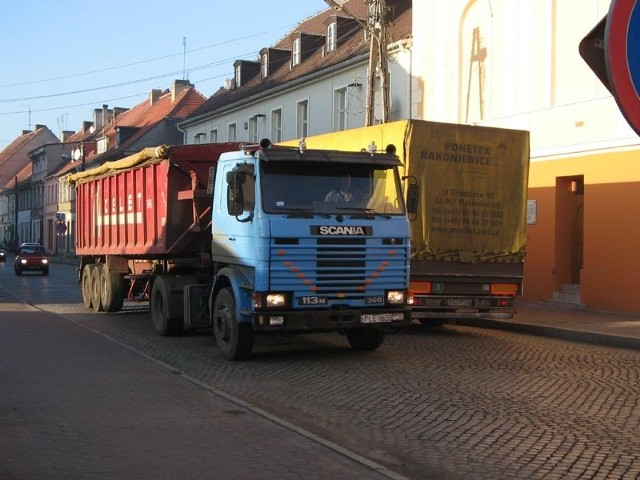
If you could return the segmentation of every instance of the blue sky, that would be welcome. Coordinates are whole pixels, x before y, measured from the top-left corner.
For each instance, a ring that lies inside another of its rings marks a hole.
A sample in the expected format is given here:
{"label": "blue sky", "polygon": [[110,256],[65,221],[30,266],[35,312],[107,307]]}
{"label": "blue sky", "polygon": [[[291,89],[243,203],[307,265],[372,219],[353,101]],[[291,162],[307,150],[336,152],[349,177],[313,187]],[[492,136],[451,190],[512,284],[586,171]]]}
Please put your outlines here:
{"label": "blue sky", "polygon": [[83,121],[92,121],[94,107],[131,107],[145,100],[152,88],[165,89],[170,87],[174,79],[188,78],[200,93],[208,97],[222,86],[225,79],[233,76],[233,62],[237,59],[255,59],[260,49],[274,44],[304,19],[328,7],[323,0],[244,0],[222,2],[218,0],[193,0],[186,2],[159,0],[112,0],[105,2],[85,0],[22,2],[0,0],[0,151],[26,130],[33,129],[35,124],[46,124],[58,137],[62,130],[79,131]]}

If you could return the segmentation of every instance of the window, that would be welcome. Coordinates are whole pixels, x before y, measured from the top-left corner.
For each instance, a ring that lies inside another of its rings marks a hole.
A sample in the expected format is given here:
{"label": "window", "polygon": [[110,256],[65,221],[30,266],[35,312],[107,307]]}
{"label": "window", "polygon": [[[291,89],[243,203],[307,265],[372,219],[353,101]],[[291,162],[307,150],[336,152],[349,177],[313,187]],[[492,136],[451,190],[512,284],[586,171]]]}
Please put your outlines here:
{"label": "window", "polygon": [[337,38],[336,23],[330,23],[327,28],[327,40],[326,51],[332,51],[336,49],[337,42]]}
{"label": "window", "polygon": [[218,143],[218,133],[217,129],[211,129],[209,133],[209,139],[210,143]]}
{"label": "window", "polygon": [[248,125],[248,141],[254,143],[258,143],[258,125],[257,118],[252,116],[249,120]]}
{"label": "window", "polygon": [[294,40],[293,44],[292,53],[292,66],[295,66],[301,63],[301,41],[299,38]]}
{"label": "window", "polygon": [[265,79],[268,75],[268,55],[264,53],[261,57],[261,77]]}
{"label": "window", "polygon": [[108,148],[108,138],[106,137],[102,137],[104,138],[100,138],[97,142],[96,148],[96,152],[97,154],[101,154],[106,152]]}
{"label": "window", "polygon": [[240,66],[236,66],[235,69],[235,87],[237,88],[241,86],[241,68]]}
{"label": "window", "polygon": [[271,116],[271,142],[277,143],[282,141],[282,113],[281,109],[277,109],[272,111]]}
{"label": "window", "polygon": [[228,130],[227,141],[232,142],[236,141],[236,124],[234,123],[228,125]]}
{"label": "window", "polygon": [[334,130],[339,131],[347,129],[348,99],[347,92],[347,88],[342,88],[334,91]]}
{"label": "window", "polygon": [[297,103],[297,138],[308,137],[308,100],[304,100]]}
{"label": "window", "polygon": [[194,136],[194,143],[197,144],[205,143],[206,141],[206,134],[204,133],[199,133]]}

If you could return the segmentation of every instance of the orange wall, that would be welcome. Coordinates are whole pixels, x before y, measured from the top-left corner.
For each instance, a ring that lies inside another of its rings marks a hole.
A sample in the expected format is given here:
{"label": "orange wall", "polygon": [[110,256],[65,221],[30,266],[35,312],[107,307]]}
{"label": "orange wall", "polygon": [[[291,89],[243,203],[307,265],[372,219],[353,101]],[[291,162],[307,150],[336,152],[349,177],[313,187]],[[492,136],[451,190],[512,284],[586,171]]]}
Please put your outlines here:
{"label": "orange wall", "polygon": [[562,257],[567,234],[559,216],[557,184],[562,186],[562,177],[584,176],[584,241],[583,268],[581,272],[581,298],[587,308],[640,314],[640,166],[640,149],[635,149],[571,157],[546,161],[531,161],[528,199],[537,201],[537,224],[527,226],[527,256],[525,260],[524,289],[524,298],[529,301],[550,299],[554,290],[559,290],[567,277]]}

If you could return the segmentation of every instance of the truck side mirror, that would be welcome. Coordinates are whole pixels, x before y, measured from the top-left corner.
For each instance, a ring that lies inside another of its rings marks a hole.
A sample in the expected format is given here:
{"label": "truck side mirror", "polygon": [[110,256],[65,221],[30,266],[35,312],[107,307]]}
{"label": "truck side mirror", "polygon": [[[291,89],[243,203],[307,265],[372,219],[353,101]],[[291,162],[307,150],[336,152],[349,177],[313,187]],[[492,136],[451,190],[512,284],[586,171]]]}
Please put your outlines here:
{"label": "truck side mirror", "polygon": [[410,215],[417,215],[420,193],[420,189],[418,184],[412,183],[407,186],[407,198],[406,200],[407,210]]}
{"label": "truck side mirror", "polygon": [[246,173],[244,172],[234,170],[234,171],[227,172],[227,210],[229,215],[238,216],[242,214],[244,210],[244,201],[242,187],[246,179]]}

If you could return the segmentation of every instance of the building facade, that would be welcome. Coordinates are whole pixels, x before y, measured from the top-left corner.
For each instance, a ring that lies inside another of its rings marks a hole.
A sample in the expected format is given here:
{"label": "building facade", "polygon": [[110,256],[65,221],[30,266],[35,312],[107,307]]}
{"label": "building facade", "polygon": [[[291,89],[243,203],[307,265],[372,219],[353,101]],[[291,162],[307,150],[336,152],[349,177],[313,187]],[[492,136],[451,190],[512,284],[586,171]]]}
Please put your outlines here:
{"label": "building facade", "polygon": [[383,115],[383,104],[388,103],[390,120],[407,119],[411,111],[411,82],[408,73],[411,69],[411,0],[387,0],[385,41],[388,49],[387,68],[391,85],[387,103],[383,100],[380,71],[376,71],[373,82],[372,97],[368,97],[368,68],[371,36],[378,34],[367,27],[368,5],[362,0],[351,0],[344,3],[344,10],[330,8],[302,22],[275,45],[262,48],[256,61],[237,60],[233,65],[234,75],[189,118],[179,126],[185,133],[185,143],[240,141],[255,143],[266,137],[275,143],[315,135],[365,126],[369,106],[375,123],[379,123]]}
{"label": "building facade", "polygon": [[531,164],[529,182],[529,207],[525,269],[525,301],[558,300],[565,304],[599,310],[640,313],[640,296],[635,294],[640,274],[640,253],[636,247],[640,240],[640,232],[636,220],[640,212],[640,142],[619,111],[614,99],[578,54],[578,44],[608,12],[610,0],[594,0],[576,3],[570,0],[453,0],[448,2],[414,2],[414,47],[413,82],[414,116],[430,120],[476,124],[529,130],[531,134]]}

